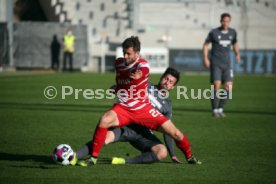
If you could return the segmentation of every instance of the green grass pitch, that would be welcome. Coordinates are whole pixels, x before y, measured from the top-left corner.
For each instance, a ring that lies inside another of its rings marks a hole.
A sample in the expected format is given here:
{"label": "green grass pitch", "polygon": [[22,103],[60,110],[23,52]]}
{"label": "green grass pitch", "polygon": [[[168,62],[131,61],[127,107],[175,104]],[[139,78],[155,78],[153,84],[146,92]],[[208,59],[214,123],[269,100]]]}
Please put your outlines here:
{"label": "green grass pitch", "polygon": [[[92,167],[64,167],[54,164],[51,157],[54,147],[61,143],[68,143],[76,150],[80,148],[82,144],[91,139],[95,127],[100,115],[110,107],[115,100],[108,100],[84,99],[80,91],[78,100],[72,95],[61,100],[61,86],[71,86],[76,89],[86,89],[109,88],[114,82],[114,73],[103,74],[62,73],[19,73],[0,73],[0,183],[34,183],[38,184],[45,183],[102,183],[188,183],[276,183],[276,76],[236,76],[234,82],[233,99],[229,101],[226,107],[227,118],[217,119],[211,117],[210,100],[176,99],[176,90],[170,95],[174,108],[173,121],[186,135],[190,140],[194,154],[204,163],[199,166],[187,165],[180,150],[176,149],[177,156],[185,163],[177,165],[170,162],[169,158],[159,163],[148,165],[110,165],[109,161],[114,156],[124,157],[128,153],[132,156],[140,153],[126,143],[113,144],[103,148],[100,156],[99,163]],[[184,85],[189,89],[204,89],[209,87],[208,76],[188,75],[183,74],[179,85]],[[50,85],[56,87],[58,91],[57,98],[50,100],[45,98],[43,92],[45,87]],[[151,75],[151,81],[156,83],[160,75]]]}

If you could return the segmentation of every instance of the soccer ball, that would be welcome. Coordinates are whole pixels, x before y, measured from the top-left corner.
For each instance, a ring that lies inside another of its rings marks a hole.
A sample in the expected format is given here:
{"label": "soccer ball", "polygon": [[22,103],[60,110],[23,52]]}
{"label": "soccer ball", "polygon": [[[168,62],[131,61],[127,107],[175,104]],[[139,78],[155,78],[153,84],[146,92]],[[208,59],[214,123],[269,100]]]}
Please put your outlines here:
{"label": "soccer ball", "polygon": [[73,160],[74,156],[74,152],[70,145],[66,144],[61,144],[59,145],[54,149],[53,154],[53,159],[56,163],[66,166],[66,165],[70,165],[72,160]]}

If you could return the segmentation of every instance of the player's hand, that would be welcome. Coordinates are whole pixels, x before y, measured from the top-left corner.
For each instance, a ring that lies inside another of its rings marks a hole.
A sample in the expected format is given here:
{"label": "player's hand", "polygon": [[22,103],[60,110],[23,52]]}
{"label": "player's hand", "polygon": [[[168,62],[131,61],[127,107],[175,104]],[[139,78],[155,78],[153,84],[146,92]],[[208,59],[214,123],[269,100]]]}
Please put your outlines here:
{"label": "player's hand", "polygon": [[211,68],[210,67],[210,62],[208,58],[205,58],[203,64],[204,62],[204,67],[207,69]]}
{"label": "player's hand", "polygon": [[179,159],[175,156],[174,156],[172,157],[171,158],[172,162],[179,164],[182,164],[182,162],[178,160]]}
{"label": "player's hand", "polygon": [[143,75],[143,74],[141,70],[136,70],[135,72],[130,75],[130,78],[135,80],[140,79]]}

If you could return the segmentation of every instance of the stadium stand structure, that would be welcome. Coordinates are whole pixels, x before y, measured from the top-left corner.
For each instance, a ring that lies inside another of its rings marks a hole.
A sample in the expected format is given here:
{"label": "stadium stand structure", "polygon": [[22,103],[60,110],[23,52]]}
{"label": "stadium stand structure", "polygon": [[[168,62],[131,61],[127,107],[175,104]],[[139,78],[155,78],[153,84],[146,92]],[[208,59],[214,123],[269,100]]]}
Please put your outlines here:
{"label": "stadium stand structure", "polygon": [[[240,40],[243,40],[245,29],[247,29],[247,34],[248,40],[257,40],[246,44],[250,48],[259,47],[262,40],[267,41],[266,35],[275,35],[273,29],[276,28],[276,4],[274,0],[217,0],[201,1],[173,0],[169,1],[163,0],[141,0],[137,1],[131,0],[86,0],[78,1],[52,0],[52,6],[60,10],[55,12],[60,16],[60,21],[68,21],[74,24],[86,24],[91,26],[91,33],[93,37],[93,44],[97,49],[96,42],[99,42],[103,36],[108,36],[107,42],[114,43],[120,42],[123,38],[132,34],[137,34],[141,36],[144,45],[149,46],[163,46],[160,42],[166,33],[172,38],[167,46],[180,48],[201,47],[203,39],[210,28],[215,27],[219,24],[219,17],[222,12],[230,12],[233,17],[232,27],[236,28],[240,34],[239,36]],[[260,47],[267,48],[275,47],[275,41],[271,42],[267,42]],[[99,53],[96,48],[94,55],[98,57]],[[262,38],[256,39],[256,35],[262,35]],[[141,34],[139,30],[145,30]]]}
{"label": "stadium stand structure", "polygon": [[[169,35],[171,39],[167,45],[170,48],[187,48],[185,49],[201,48],[203,42],[209,30],[219,25],[220,14],[224,12],[230,12],[233,18],[232,21],[231,26],[238,30],[241,48],[252,49],[268,49],[275,48],[276,39],[271,39],[271,37],[275,37],[276,19],[276,10],[273,4],[276,1],[271,1],[264,3],[260,1],[231,1],[232,3],[228,1],[205,1],[183,2],[184,3],[169,1],[171,2],[160,1],[157,4],[156,1],[142,1],[137,2],[137,9],[139,16],[135,21],[137,26],[143,26],[147,29],[149,26],[150,28],[144,39],[147,44],[153,44],[154,42],[147,43],[148,40],[152,40],[152,37],[160,36],[159,34],[155,34],[155,32],[162,32]],[[270,6],[264,5],[269,4]]]}
{"label": "stadium stand structure", "polygon": [[175,49],[201,49],[204,41],[210,29],[219,26],[220,13],[228,12],[233,16],[231,26],[237,30],[241,49],[276,49],[276,0],[172,0],[77,0],[73,1],[61,0],[39,0],[40,3],[49,21],[64,23],[69,23],[73,25],[86,25],[88,34],[88,47],[90,51],[90,62],[86,62],[88,68],[99,71],[100,61],[112,62],[116,54],[115,50],[126,37],[133,35],[139,36],[142,42],[143,47],[151,47]]}

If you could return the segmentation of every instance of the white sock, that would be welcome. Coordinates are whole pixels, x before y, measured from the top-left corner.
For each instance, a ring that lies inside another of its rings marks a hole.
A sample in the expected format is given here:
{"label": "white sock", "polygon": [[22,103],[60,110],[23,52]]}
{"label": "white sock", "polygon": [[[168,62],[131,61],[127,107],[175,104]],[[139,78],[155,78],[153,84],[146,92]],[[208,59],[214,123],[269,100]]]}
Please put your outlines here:
{"label": "white sock", "polygon": [[213,109],[213,113],[218,113],[219,111],[219,109]]}
{"label": "white sock", "polygon": [[219,113],[222,113],[223,112],[223,108],[218,108],[220,109],[217,109]]}

